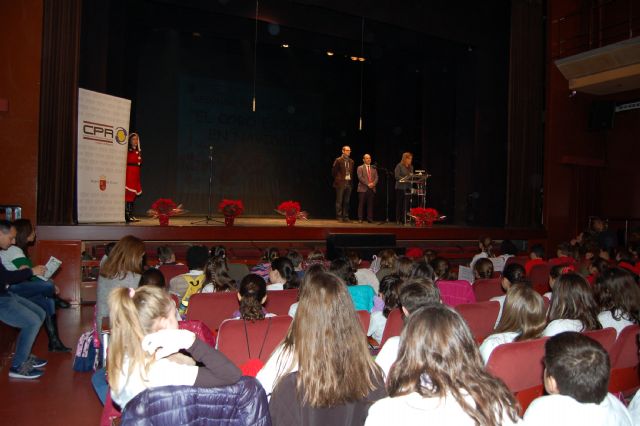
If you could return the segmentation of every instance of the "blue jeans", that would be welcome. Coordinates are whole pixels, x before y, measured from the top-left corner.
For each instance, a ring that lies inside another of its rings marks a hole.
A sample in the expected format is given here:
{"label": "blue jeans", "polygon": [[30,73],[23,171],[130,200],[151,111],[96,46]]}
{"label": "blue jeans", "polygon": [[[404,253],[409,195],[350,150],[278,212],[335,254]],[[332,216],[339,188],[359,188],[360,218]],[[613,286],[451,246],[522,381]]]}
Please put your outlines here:
{"label": "blue jeans", "polygon": [[8,288],[10,292],[27,299],[36,304],[44,310],[50,316],[55,315],[55,300],[54,302],[55,288],[53,282],[36,279],[38,280],[28,281],[12,285]]}
{"label": "blue jeans", "polygon": [[16,351],[12,363],[12,367],[18,368],[25,362],[31,351],[34,342],[45,317],[45,312],[34,303],[22,297],[7,292],[6,294],[0,297],[0,321],[12,326],[20,329],[16,345]]}

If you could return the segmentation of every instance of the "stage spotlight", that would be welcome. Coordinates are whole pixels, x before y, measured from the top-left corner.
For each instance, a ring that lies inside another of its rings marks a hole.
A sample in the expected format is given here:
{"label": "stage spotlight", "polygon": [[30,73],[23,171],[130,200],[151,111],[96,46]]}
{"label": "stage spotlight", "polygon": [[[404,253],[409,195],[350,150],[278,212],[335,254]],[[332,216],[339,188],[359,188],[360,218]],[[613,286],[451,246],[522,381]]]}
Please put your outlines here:
{"label": "stage spotlight", "polygon": [[354,56],[352,56],[349,58],[353,61],[358,61],[358,57]]}
{"label": "stage spotlight", "polygon": [[365,60],[365,58],[361,57],[360,57],[357,59],[361,62],[364,62]]}
{"label": "stage spotlight", "polygon": [[328,51],[326,52],[327,56],[334,56],[334,52],[332,51]]}
{"label": "stage spotlight", "polygon": [[280,46],[283,48],[289,48],[289,44],[288,44],[285,43]]}

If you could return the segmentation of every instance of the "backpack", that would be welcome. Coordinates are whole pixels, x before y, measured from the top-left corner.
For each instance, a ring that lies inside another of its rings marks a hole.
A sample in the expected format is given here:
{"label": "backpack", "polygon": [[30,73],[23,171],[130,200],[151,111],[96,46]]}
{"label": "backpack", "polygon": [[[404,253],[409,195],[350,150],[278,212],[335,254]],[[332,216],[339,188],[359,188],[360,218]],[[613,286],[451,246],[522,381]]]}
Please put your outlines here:
{"label": "backpack", "polygon": [[183,277],[188,285],[185,294],[182,299],[179,307],[179,311],[182,315],[186,314],[188,307],[189,300],[192,295],[197,293],[201,290],[204,283],[205,277],[204,273],[196,277],[188,274],[184,274]]}
{"label": "backpack", "polygon": [[80,372],[86,372],[96,370],[98,364],[99,358],[95,343],[94,342],[94,330],[90,330],[82,334],[79,339],[77,345],[73,365],[73,370]]}
{"label": "backpack", "polygon": [[267,326],[260,350],[257,358],[252,358],[247,328],[246,327],[246,320],[242,319],[244,325],[246,342],[249,359],[241,365],[239,367],[242,373],[242,375],[247,376],[256,377],[258,372],[261,370],[264,365],[264,363],[260,358],[262,354],[264,347],[269,331],[270,327],[271,319],[267,317],[263,320],[268,321]]}

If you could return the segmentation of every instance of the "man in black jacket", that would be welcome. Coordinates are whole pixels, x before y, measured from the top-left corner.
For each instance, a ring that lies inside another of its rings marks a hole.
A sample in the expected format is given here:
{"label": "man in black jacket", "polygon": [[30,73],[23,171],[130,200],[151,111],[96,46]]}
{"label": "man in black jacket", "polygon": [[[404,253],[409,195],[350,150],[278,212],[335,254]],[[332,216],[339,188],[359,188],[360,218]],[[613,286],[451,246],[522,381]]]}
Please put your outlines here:
{"label": "man in black jacket", "polygon": [[[27,281],[34,275],[43,275],[47,269],[41,265],[9,272],[0,262],[0,321],[10,326],[21,329],[16,344],[16,349],[9,372],[9,377],[24,379],[36,379],[42,375],[44,371],[37,369],[46,365],[47,361],[36,357],[31,354],[31,349],[45,317],[45,311],[27,299],[8,292],[8,285]],[[0,225],[0,249],[5,250],[15,243],[16,230],[9,221],[1,220]]]}
{"label": "man in black jacket", "polygon": [[354,162],[350,157],[351,150],[349,146],[343,146],[341,156],[335,159],[332,169],[332,175],[334,179],[333,185],[336,190],[336,219],[339,221],[349,222],[349,203],[352,187],[352,182],[355,177],[353,174]]}

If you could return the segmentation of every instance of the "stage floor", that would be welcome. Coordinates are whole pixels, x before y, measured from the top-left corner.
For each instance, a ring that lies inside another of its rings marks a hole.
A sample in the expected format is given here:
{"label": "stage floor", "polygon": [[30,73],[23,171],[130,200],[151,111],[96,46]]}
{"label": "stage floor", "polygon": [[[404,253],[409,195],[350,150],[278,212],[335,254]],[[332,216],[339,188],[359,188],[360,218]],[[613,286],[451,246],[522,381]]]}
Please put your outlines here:
{"label": "stage floor", "polygon": [[156,219],[146,217],[135,223],[110,223],[67,225],[54,226],[42,225],[37,227],[38,239],[44,240],[114,241],[129,233],[146,241],[315,241],[325,240],[328,235],[334,233],[375,234],[395,234],[397,240],[477,240],[480,236],[489,235],[495,239],[529,240],[546,238],[545,229],[514,229],[462,226],[445,224],[436,222],[431,228],[417,228],[413,225],[399,225],[394,222],[384,223],[376,222],[372,223],[352,221],[348,223],[327,219],[298,220],[294,226],[286,226],[284,217],[240,217],[235,220],[234,226],[225,226],[222,216],[206,223],[201,216],[179,216],[171,218],[169,226],[160,226]]}

